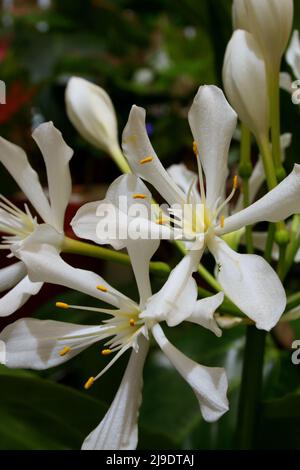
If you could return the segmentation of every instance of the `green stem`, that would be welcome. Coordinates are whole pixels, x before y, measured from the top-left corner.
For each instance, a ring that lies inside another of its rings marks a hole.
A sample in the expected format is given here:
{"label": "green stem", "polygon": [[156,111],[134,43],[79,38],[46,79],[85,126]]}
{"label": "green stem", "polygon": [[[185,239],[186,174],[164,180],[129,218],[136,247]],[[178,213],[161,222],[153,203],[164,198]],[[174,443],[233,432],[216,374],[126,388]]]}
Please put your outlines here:
{"label": "green stem", "polygon": [[[244,208],[248,207],[250,202],[249,189],[249,179],[251,175],[252,171],[251,154],[251,134],[248,128],[243,124],[242,125],[241,152],[239,169],[239,173],[243,181],[243,198]],[[254,252],[253,240],[252,235],[252,227],[247,225],[246,230],[246,245],[248,254]]]}
{"label": "green stem", "polygon": [[293,217],[293,219],[290,234],[290,241],[287,247],[286,258],[285,268],[284,273],[285,277],[287,275],[294,261],[295,257],[297,253],[300,248],[300,215],[298,214]]}
{"label": "green stem", "polygon": [[269,191],[270,190],[274,189],[277,185],[277,180],[274,166],[272,156],[272,154],[269,142],[267,136],[261,136],[261,137],[258,142],[259,147],[263,162],[266,178]]}
{"label": "green stem", "polygon": [[281,133],[280,128],[280,96],[279,75],[279,71],[276,66],[275,69],[268,70],[268,81],[269,91],[270,109],[271,125],[272,147],[273,160],[277,177],[281,181],[285,176],[285,171],[282,164],[281,146],[280,137]]}
{"label": "green stem", "polygon": [[[63,253],[69,253],[87,256],[104,260],[112,261],[120,264],[127,265],[131,265],[130,259],[128,255],[124,253],[122,253],[98,246],[65,237],[62,249]],[[163,262],[150,262],[150,271],[155,274],[163,277],[168,276],[171,270],[170,266]]]}
{"label": "green stem", "polygon": [[118,146],[111,148],[111,155],[116,164],[122,173],[132,173],[130,168],[119,146]]}
{"label": "green stem", "polygon": [[274,224],[269,224],[268,233],[265,250],[264,257],[269,264],[272,258],[272,253],[274,241],[276,230],[276,225]]}
{"label": "green stem", "polygon": [[259,413],[259,397],[261,396],[262,384],[262,375],[264,356],[266,332],[258,329],[254,326],[247,326],[246,343],[244,355],[244,360],[240,395],[238,415],[237,431],[236,440],[238,449],[247,450],[253,448],[254,436],[256,424]]}
{"label": "green stem", "polygon": [[[203,279],[215,290],[219,292],[219,291],[223,290],[222,289],[220,285],[217,281],[204,266],[200,263],[199,265],[198,272]],[[175,241],[175,245],[184,256],[187,253],[183,243],[180,241]]]}
{"label": "green stem", "polygon": [[292,295],[288,297],[287,302],[286,311],[292,310],[300,305],[300,292],[296,292],[298,293],[292,294]]}

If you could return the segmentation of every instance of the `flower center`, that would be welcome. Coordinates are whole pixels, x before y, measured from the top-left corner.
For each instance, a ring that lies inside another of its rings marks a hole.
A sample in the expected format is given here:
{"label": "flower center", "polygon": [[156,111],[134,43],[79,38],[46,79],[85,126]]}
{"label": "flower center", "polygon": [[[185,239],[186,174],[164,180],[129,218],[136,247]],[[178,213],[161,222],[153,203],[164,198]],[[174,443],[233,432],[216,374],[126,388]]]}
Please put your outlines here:
{"label": "flower center", "polygon": [[37,221],[31,214],[27,205],[24,205],[25,211],[22,211],[2,195],[0,193],[0,231],[5,234],[2,238],[0,249],[9,249],[11,244],[16,243],[21,241],[33,232],[37,225]]}
{"label": "flower center", "polygon": [[[138,306],[125,309],[105,309],[67,304],[63,302],[57,302],[56,307],[63,309],[74,309],[108,314],[112,317],[104,321],[98,326],[94,327],[82,327],[82,331],[75,335],[69,334],[56,339],[61,346],[57,353],[61,356],[64,356],[79,349],[86,347],[99,341],[105,341],[101,350],[101,356],[109,356],[114,353],[116,353],[113,358],[103,370],[95,376],[89,378],[84,387],[87,389],[91,387],[95,381],[103,375],[111,366],[127,349],[131,348],[138,349],[138,338],[140,334],[148,335],[148,328],[145,320],[140,318],[141,311]],[[108,292],[108,287],[100,285],[96,288],[102,292]]]}

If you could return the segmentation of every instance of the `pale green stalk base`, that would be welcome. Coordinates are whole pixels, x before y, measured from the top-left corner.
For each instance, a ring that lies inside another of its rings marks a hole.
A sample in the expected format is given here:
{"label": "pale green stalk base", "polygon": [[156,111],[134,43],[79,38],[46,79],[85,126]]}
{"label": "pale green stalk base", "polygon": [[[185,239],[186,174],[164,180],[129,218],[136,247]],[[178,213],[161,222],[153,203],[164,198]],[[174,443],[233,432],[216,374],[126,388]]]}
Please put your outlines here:
{"label": "pale green stalk base", "polygon": [[[103,260],[112,261],[121,264],[131,266],[130,258],[126,253],[122,253],[98,246],[65,237],[64,242],[62,248],[62,252],[83,255],[90,257],[98,258]],[[150,272],[160,276],[160,277],[164,277],[168,276],[171,270],[170,266],[163,262],[150,262]]]}

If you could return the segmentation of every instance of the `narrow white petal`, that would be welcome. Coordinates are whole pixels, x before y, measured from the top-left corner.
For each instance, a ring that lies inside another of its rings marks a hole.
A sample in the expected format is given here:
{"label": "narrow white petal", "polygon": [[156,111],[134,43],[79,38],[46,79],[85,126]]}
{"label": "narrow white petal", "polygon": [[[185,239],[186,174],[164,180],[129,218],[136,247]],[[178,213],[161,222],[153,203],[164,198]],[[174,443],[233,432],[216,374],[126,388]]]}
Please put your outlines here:
{"label": "narrow white petal", "polygon": [[140,336],[138,352],[133,350],[123,378],[117,393],[109,409],[101,422],[96,429],[91,432],[82,445],[82,450],[135,450],[138,440],[138,420],[139,410],[142,398],[141,393],[143,382],[142,374],[145,360],[148,350],[148,341],[144,338]]}
{"label": "narrow white petal", "polygon": [[252,225],[260,221],[276,222],[283,220],[294,214],[300,213],[300,165],[296,164],[293,171],[275,188],[260,199],[247,208],[225,219],[224,229],[218,228],[215,232],[219,235],[232,232],[248,225]]}
{"label": "narrow white petal", "polygon": [[0,270],[0,292],[2,292],[11,288],[17,284],[26,274],[26,269],[23,262],[16,262]]}
{"label": "narrow white petal", "polygon": [[[123,133],[122,144],[123,151],[134,174],[135,174],[153,185],[156,189],[170,205],[178,203],[185,203],[185,198],[183,192],[178,188],[161,163],[156,154],[150,142],[145,125],[145,119],[146,113],[144,109],[133,105],[130,112],[128,121]],[[151,156],[152,161],[142,164],[141,161]]]}
{"label": "narrow white petal", "polygon": [[50,201],[53,218],[53,225],[58,231],[63,231],[64,225],[64,216],[66,208],[68,204],[72,189],[71,184],[71,178],[69,166],[69,162],[73,155],[73,151],[65,142],[60,131],[55,128],[52,122],[48,122],[42,124],[36,128],[32,135],[33,139],[35,140],[41,151],[45,162],[47,174]]}
{"label": "narrow white petal", "polygon": [[[43,233],[52,231],[51,227],[39,226],[33,234],[26,239],[18,253],[19,258],[24,262],[28,270],[28,275],[32,281],[41,281],[64,286],[78,291],[99,299],[107,303],[120,308],[125,306],[134,305],[132,301],[119,292],[107,283],[103,278],[92,272],[72,267],[60,257],[59,252],[55,246],[45,243],[40,243],[40,236],[39,232],[44,228]],[[102,286],[108,290],[104,292],[97,289],[98,284]]]}
{"label": "narrow white petal", "polygon": [[202,86],[199,89],[189,113],[189,122],[193,135],[194,140],[197,144],[197,147],[206,178],[206,194],[208,206],[212,209],[217,199],[223,195],[224,179],[227,171],[228,153],[230,144],[237,122],[237,116],[235,112],[228,103],[221,89],[215,86]]}
{"label": "narrow white petal", "polygon": [[215,335],[221,337],[222,333],[215,318],[215,314],[217,309],[222,303],[224,299],[224,294],[225,293],[221,292],[217,294],[197,301],[192,314],[185,320],[190,322],[195,323],[208,329],[212,331]]}
{"label": "narrow white petal", "polygon": [[[100,327],[78,325],[57,321],[28,318],[19,320],[6,327],[0,334],[0,340],[5,343],[6,355],[6,365],[11,368],[24,368],[42,370],[64,363],[85,349],[99,339],[94,333],[98,332]],[[59,354],[65,347],[71,347],[70,351],[64,355]],[[67,338],[75,335],[79,337],[76,339]],[[76,349],[71,348],[76,345]],[[59,337],[63,340],[58,341]]]}
{"label": "narrow white petal", "polygon": [[228,384],[224,368],[210,367],[202,366],[190,359],[182,353],[169,342],[160,327],[157,323],[152,330],[155,339],[170,361],[182,376],[192,388],[198,400],[203,417],[206,421],[211,422],[218,420],[228,409],[227,390]]}
{"label": "narrow white petal", "polygon": [[256,323],[257,328],[266,330],[268,331],[276,325],[285,309],[286,303],[286,297],[284,289],[277,275],[270,265],[261,257],[256,255],[239,254],[234,251],[222,240],[217,237],[209,243],[209,249],[213,254],[218,264],[218,273],[217,278],[227,296],[250,318]]}
{"label": "narrow white petal", "polygon": [[200,260],[203,251],[191,250],[171,272],[168,279],[160,291],[153,295],[149,300],[144,311],[139,317],[146,318],[158,321],[166,321],[169,326],[174,326],[179,324],[192,314],[197,298],[197,286],[195,281],[192,277],[192,273],[197,270]]}
{"label": "narrow white petal", "polygon": [[128,254],[129,254],[137,285],[139,293],[140,301],[140,306],[143,308],[148,298],[152,295],[151,288],[149,268],[149,264],[152,257],[158,248],[160,241],[158,240],[127,240],[127,246]]}
{"label": "narrow white petal", "polygon": [[37,294],[40,290],[43,284],[42,282],[31,282],[27,276],[26,276],[17,284],[6,294],[0,298],[0,317],[9,316],[23,306],[31,296]]}
{"label": "narrow white petal", "polygon": [[6,168],[15,180],[21,189],[45,222],[52,223],[52,215],[49,203],[44,193],[37,174],[32,168],[24,151],[19,147],[0,137],[0,161]]}

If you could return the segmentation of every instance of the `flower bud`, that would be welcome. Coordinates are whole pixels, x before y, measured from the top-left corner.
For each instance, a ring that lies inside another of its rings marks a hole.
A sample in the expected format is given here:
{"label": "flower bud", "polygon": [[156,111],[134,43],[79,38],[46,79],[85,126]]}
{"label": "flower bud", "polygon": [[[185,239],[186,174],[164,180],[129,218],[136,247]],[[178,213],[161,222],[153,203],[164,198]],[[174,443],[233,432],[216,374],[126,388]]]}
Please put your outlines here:
{"label": "flower bud", "polygon": [[116,114],[110,98],[104,89],[84,79],[77,77],[72,77],[68,83],[65,96],[67,115],[74,126],[82,137],[97,148],[110,152],[112,148],[118,147],[118,136]]}
{"label": "flower bud", "polygon": [[293,0],[234,0],[233,7],[233,21],[235,29],[243,29],[252,34],[262,50],[267,65],[273,69],[278,69],[289,39],[291,32],[293,20]]}
{"label": "flower bud", "polygon": [[245,31],[237,30],[234,33],[227,47],[224,61],[223,72],[223,81],[225,92],[230,103],[238,114],[241,121],[248,127],[258,140],[263,136],[267,136],[269,129],[269,110],[267,84],[266,71],[263,57],[259,46],[252,35]]}

